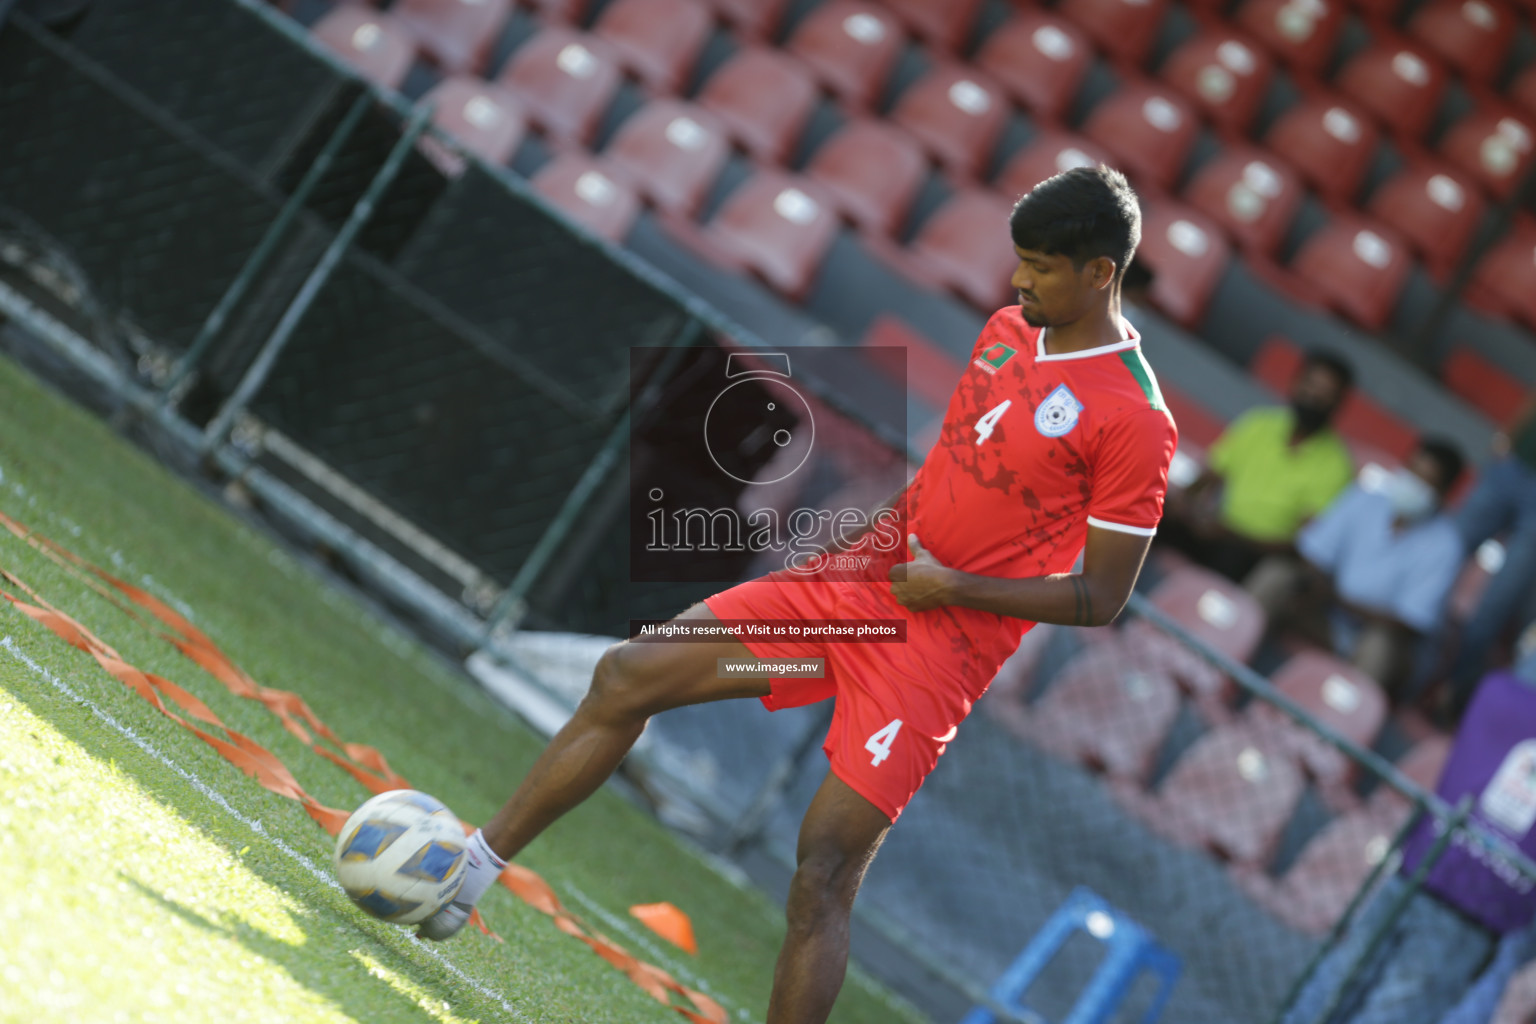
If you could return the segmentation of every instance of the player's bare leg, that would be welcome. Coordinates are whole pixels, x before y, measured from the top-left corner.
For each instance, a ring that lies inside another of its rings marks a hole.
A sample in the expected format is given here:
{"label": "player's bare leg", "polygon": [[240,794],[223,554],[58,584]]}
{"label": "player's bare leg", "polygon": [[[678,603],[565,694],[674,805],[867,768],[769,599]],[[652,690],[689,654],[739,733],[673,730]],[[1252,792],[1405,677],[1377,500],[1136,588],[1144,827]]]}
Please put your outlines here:
{"label": "player's bare leg", "polygon": [[[507,803],[482,830],[491,848],[503,859],[510,859],[567,811],[582,802],[608,779],[640,736],[652,715],[672,708],[730,698],[765,696],[770,690],[766,677],[718,678],[717,658],[753,658],[752,653],[742,643],[627,642],[616,645],[605,652],[595,669],[591,687],[571,719],[549,743]],[[675,621],[720,621],[701,603],[680,614]]]}
{"label": "player's bare leg", "polygon": [[826,1021],[845,978],[849,947],[849,924],[853,902],[868,867],[891,825],[885,814],[829,771],[802,822],[797,849],[798,868],[792,882],[786,910],[788,928],[776,967],[766,1024],[821,1024]]}
{"label": "player's bare leg", "polygon": [[[598,661],[588,693],[564,727],[555,735],[501,810],[470,840],[471,865],[488,854],[492,863],[511,859],[558,818],[593,794],[612,774],[640,736],[651,715],[672,708],[730,698],[766,696],[771,690],[765,677],[719,677],[718,658],[753,658],[752,652],[737,640],[711,643],[628,641],[610,647]],[[477,886],[477,891],[449,905],[419,928],[423,938],[446,939],[461,929],[484,886]],[[679,615],[672,621],[720,622],[702,602]],[[476,842],[483,842],[489,849],[477,849]]]}

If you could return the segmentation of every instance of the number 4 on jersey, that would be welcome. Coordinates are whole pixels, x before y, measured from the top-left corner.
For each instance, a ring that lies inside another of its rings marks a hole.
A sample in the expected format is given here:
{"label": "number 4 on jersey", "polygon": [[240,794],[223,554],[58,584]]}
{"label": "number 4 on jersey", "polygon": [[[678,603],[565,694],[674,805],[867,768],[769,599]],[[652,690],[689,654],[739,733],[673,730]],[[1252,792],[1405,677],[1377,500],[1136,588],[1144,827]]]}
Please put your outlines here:
{"label": "number 4 on jersey", "polygon": [[975,423],[974,428],[978,434],[976,444],[980,444],[992,435],[995,425],[1012,404],[1009,398],[985,414]]}
{"label": "number 4 on jersey", "polygon": [[865,746],[866,750],[873,754],[872,766],[879,766],[888,756],[892,745],[903,724],[902,720],[895,719],[872,735],[867,741]]}

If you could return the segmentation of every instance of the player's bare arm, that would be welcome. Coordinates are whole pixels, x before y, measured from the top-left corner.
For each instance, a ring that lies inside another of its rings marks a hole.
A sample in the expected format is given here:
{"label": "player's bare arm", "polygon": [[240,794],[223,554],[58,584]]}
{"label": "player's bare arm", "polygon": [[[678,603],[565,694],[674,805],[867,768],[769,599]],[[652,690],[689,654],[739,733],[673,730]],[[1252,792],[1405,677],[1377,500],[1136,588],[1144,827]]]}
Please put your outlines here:
{"label": "player's bare arm", "polygon": [[1074,626],[1102,626],[1114,621],[1129,598],[1150,545],[1151,537],[1089,526],[1082,572],[1017,579],[982,576],[945,567],[923,547],[915,534],[908,537],[913,560],[891,567],[892,593],[896,600],[911,611],[924,611],[951,604],[1037,622]]}

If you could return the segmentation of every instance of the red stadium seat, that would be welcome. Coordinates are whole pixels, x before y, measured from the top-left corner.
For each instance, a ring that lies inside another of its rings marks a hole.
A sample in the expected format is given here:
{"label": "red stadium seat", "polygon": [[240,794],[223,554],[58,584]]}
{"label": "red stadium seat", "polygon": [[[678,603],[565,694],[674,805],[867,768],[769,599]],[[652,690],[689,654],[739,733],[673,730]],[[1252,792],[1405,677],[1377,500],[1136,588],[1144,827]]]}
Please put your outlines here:
{"label": "red stadium seat", "polygon": [[[1420,740],[1396,761],[1395,766],[1400,773],[1423,790],[1434,792],[1449,757],[1453,744],[1451,737],[1441,733],[1433,733]],[[1369,797],[1372,804],[1395,806],[1407,811],[1411,805],[1408,799],[1392,787],[1379,783]]]}
{"label": "red stadium seat", "polygon": [[944,350],[897,318],[883,314],[871,326],[861,340],[863,347],[900,350],[905,353],[904,365],[891,375],[894,379],[938,409],[945,409],[965,369],[962,361]]}
{"label": "red stadium seat", "polygon": [[1013,203],[995,193],[978,189],[959,190],[924,222],[906,251],[926,282],[952,290],[988,314],[1015,299],[1015,291],[1009,282],[1019,260],[999,228],[1007,223]]}
{"label": "red stadium seat", "polygon": [[615,0],[604,9],[593,27],[594,34],[606,40],[621,63],[650,89],[669,94],[678,92],[686,85],[693,68],[714,27],[711,12],[698,0]]}
{"label": "red stadium seat", "polygon": [[829,89],[857,108],[868,108],[879,101],[902,48],[904,36],[900,24],[882,7],[867,0],[830,0],[811,13],[801,22],[785,47],[808,64],[813,73]]}
{"label": "red stadium seat", "polygon": [[790,0],[706,0],[721,18],[730,23],[746,38],[756,41],[769,38],[777,29]]}
{"label": "red stadium seat", "polygon": [[936,159],[962,180],[972,181],[986,173],[1011,108],[1004,91],[984,75],[963,64],[941,64],[903,92],[890,116],[891,120],[904,128]]}
{"label": "red stadium seat", "polygon": [[914,34],[935,47],[952,53],[961,50],[969,40],[982,6],[982,0],[881,0],[882,4],[887,8]]}
{"label": "red stadium seat", "polygon": [[1462,345],[1454,348],[1440,368],[1440,378],[1454,394],[1481,412],[1494,424],[1503,425],[1511,423],[1522,408],[1531,389],[1470,347]]}
{"label": "red stadium seat", "polygon": [[1231,29],[1213,28],[1202,32],[1177,48],[1166,60],[1159,73],[1161,78],[1185,96],[1217,128],[1235,135],[1246,133],[1263,102],[1273,71],[1271,57]]}
{"label": "red stadium seat", "polygon": [[1479,259],[1465,295],[1470,302],[1495,314],[1519,320],[1536,331],[1536,222],[1527,216],[1516,219],[1515,227]]}
{"label": "red stadium seat", "polygon": [[1397,16],[1404,0],[1349,0],[1349,6],[1362,15],[1372,24],[1373,29],[1378,26],[1395,24],[1399,20]]}
{"label": "red stadium seat", "polygon": [[389,9],[415,37],[421,50],[449,74],[479,73],[484,69],[494,44],[511,12],[512,0],[400,0]]}
{"label": "red stadium seat", "polygon": [[1394,231],[1356,217],[1346,215],[1332,221],[1307,239],[1291,261],[1291,270],[1317,291],[1323,303],[1368,330],[1375,331],[1386,327],[1412,267],[1412,258],[1407,247]]}
{"label": "red stadium seat", "polygon": [[889,237],[901,229],[929,167],[920,147],[904,133],[883,120],[855,119],[819,147],[804,170],[807,176],[821,185],[842,215],[862,229]]}
{"label": "red stadium seat", "polygon": [[693,217],[731,154],[728,135],[709,112],[682,100],[654,100],[624,122],[604,152],[604,161],[660,210]]}
{"label": "red stadium seat", "polygon": [[1276,880],[1261,871],[1236,872],[1239,884],[1269,911],[1292,928],[1310,935],[1324,935],[1336,922],[1379,861],[1385,856],[1395,835],[1406,819],[1406,809],[1389,809],[1370,804],[1333,819],[1309,841],[1283,876]]}
{"label": "red stadium seat", "polygon": [[1232,18],[1234,24],[1286,64],[1308,76],[1315,76],[1323,72],[1331,59],[1345,23],[1345,14],[1341,0],[1246,0]]}
{"label": "red stadium seat", "polygon": [[1197,172],[1182,195],[1192,207],[1210,217],[1243,248],[1268,256],[1273,255],[1284,239],[1304,199],[1305,189],[1298,175],[1286,164],[1261,150],[1244,146],[1233,146],[1225,149]]}
{"label": "red stadium seat", "polygon": [[1154,274],[1149,298],[1157,307],[1181,325],[1192,329],[1199,323],[1230,259],[1229,246],[1218,225],[1201,214],[1170,200],[1143,199],[1142,241],[1136,257]]}
{"label": "red stadium seat", "polygon": [[1366,209],[1384,224],[1401,233],[1434,276],[1443,281],[1459,266],[1475,232],[1486,212],[1487,206],[1475,185],[1453,169],[1428,162],[1419,162],[1410,165],[1381,185],[1371,197]]}
{"label": "red stadium seat", "polygon": [[1394,463],[1404,463],[1419,445],[1419,432],[1410,424],[1386,409],[1364,392],[1356,389],[1346,399],[1335,418],[1334,425],[1357,454],[1357,462],[1369,461],[1358,458],[1361,451],[1377,453]]}
{"label": "red stadium seat", "polygon": [[[1269,910],[1296,929],[1311,934],[1325,933],[1342,913],[1374,867],[1389,850],[1393,838],[1405,824],[1412,809],[1408,800],[1386,785],[1378,784],[1367,803],[1335,818],[1307,843],[1287,873],[1277,880],[1256,871],[1234,872],[1240,885]],[[1443,736],[1431,736],[1412,747],[1396,764],[1396,769],[1424,789],[1433,791],[1450,750],[1450,740]]]}
{"label": "red stadium seat", "polygon": [[1152,604],[1205,644],[1239,662],[1245,662],[1251,657],[1263,635],[1266,624],[1264,612],[1252,597],[1238,585],[1214,572],[1192,566],[1169,574],[1149,594]]}
{"label": "red stadium seat", "polygon": [[1048,130],[1037,136],[1014,156],[999,174],[997,184],[1004,195],[1018,197],[1032,190],[1034,186],[1050,177],[1076,167],[1095,167],[1101,164],[1113,166],[1116,160],[1109,152],[1090,140],[1064,132]]}
{"label": "red stadium seat", "polygon": [[1536,115],[1536,63],[1533,63],[1516,75],[1505,91],[1506,96],[1527,114]]}
{"label": "red stadium seat", "polygon": [[591,0],[517,0],[520,4],[533,9],[543,21],[563,24],[575,24],[584,21]]}
{"label": "red stadium seat", "polygon": [[[435,124],[454,137],[466,148],[491,164],[503,165],[513,157],[526,132],[526,116],[519,100],[507,90],[478,78],[466,77],[450,77],[438,84],[424,99],[434,105],[433,118]],[[462,170],[462,160],[424,138],[423,147],[447,173],[456,174]]]}
{"label": "red stadium seat", "polygon": [[524,100],[535,123],[555,143],[589,145],[622,80],[618,62],[604,42],[573,29],[555,26],[544,29],[517,49],[497,79]]}
{"label": "red stadium seat", "polygon": [[1419,43],[1388,37],[1378,37],[1373,45],[1352,57],[1337,75],[1335,83],[1341,94],[1357,103],[1393,132],[1407,139],[1423,139],[1441,104],[1449,79],[1442,63]]}
{"label": "red stadium seat", "polygon": [[600,164],[588,156],[574,152],[558,156],[533,176],[532,183],[537,190],[573,220],[595,234],[614,242],[623,242],[640,213],[639,196]]}
{"label": "red stadium seat", "polygon": [[[1246,662],[1256,649],[1266,627],[1263,610],[1240,586],[1217,574],[1191,564],[1173,568],[1149,595],[1153,604],[1185,630],[1238,662]],[[1203,719],[1211,723],[1225,723],[1232,719],[1230,704],[1236,688],[1230,679],[1206,660],[1149,621],[1137,617],[1123,629],[1123,641],[1131,646],[1140,662],[1157,665],[1169,673],[1192,698]]]}
{"label": "red stadium seat", "polygon": [[312,27],[311,31],[315,38],[335,53],[367,79],[389,89],[397,88],[408,73],[415,57],[415,40],[407,28],[390,15],[363,7],[343,5],[333,9]]}
{"label": "red stadium seat", "polygon": [[1374,157],[1380,134],[1366,115],[1349,104],[1321,94],[1315,94],[1297,103],[1272,126],[1265,138],[1265,146],[1297,170],[1305,180],[1325,198],[1344,204],[1351,204]]}
{"label": "red stadium seat", "polygon": [[1246,722],[1215,729],[1198,740],[1177,761],[1154,797],[1139,797],[1124,787],[1112,787],[1112,792],[1155,831],[1180,844],[1209,851],[1237,865],[1260,866],[1268,862],[1285,827],[1297,807],[1305,787],[1304,778],[1289,758],[1274,751],[1269,737]]}
{"label": "red stadium seat", "polygon": [[1302,366],[1305,354],[1299,346],[1283,335],[1270,335],[1261,345],[1251,358],[1247,368],[1250,375],[1279,396],[1287,395]]}
{"label": "red stadium seat", "polygon": [[699,104],[714,113],[743,148],[759,160],[782,164],[790,158],[819,97],[816,84],[797,61],[778,50],[748,46],[719,68],[705,83],[697,98]]}
{"label": "red stadium seat", "polygon": [[1439,147],[1440,154],[1469,174],[1495,199],[1502,200],[1512,195],[1531,167],[1536,148],[1536,117],[1516,110],[1500,102],[1489,101],[1450,127],[1442,138]]}
{"label": "red stadium seat", "polygon": [[1143,65],[1151,51],[1169,6],[1168,0],[1065,0],[1058,6],[1061,13],[1078,25],[1104,53],[1121,64],[1136,67]]}
{"label": "red stadium seat", "polygon": [[[1304,650],[1290,657],[1270,679],[1277,690],[1311,714],[1312,718],[1358,746],[1370,748],[1385,721],[1388,709],[1387,697],[1377,681],[1343,661],[1317,650]],[[1356,780],[1356,763],[1310,730],[1301,727],[1273,705],[1257,703],[1251,712],[1255,721],[1275,730],[1280,749],[1293,755],[1301,767],[1327,792],[1342,796]]]}
{"label": "red stadium seat", "polygon": [[1515,12],[1498,0],[1428,0],[1414,11],[1407,31],[1442,58],[1466,81],[1482,85],[1492,84],[1501,73],[1515,39],[1519,20]]}
{"label": "red stadium seat", "polygon": [[779,171],[761,170],[735,190],[728,198],[702,233],[695,233],[687,221],[667,221],[669,228],[683,241],[712,259],[755,273],[777,291],[795,302],[806,297],[836,236],[838,221],[831,203],[812,182]]}
{"label": "red stadium seat", "polygon": [[1101,101],[1092,111],[1083,127],[1083,134],[1097,142],[1116,157],[1116,166],[1134,178],[1164,190],[1171,189],[1178,179],[1199,132],[1198,118],[1188,104],[1167,88],[1143,83],[1129,83],[1117,92]]}
{"label": "red stadium seat", "polygon": [[1057,122],[1066,116],[1092,63],[1093,53],[1090,39],[1071,22],[1043,8],[1027,8],[1016,12],[1010,20],[990,34],[975,57],[975,63],[1003,86],[1021,104],[1034,114]]}
{"label": "red stadium seat", "polygon": [[1150,776],[1158,753],[1177,717],[1180,701],[1179,688],[1171,676],[1156,665],[1139,664],[1133,654],[1114,640],[1087,646],[1061,670],[1046,693],[1034,706],[1027,726],[1029,738],[1048,751],[1114,777],[1144,784]]}

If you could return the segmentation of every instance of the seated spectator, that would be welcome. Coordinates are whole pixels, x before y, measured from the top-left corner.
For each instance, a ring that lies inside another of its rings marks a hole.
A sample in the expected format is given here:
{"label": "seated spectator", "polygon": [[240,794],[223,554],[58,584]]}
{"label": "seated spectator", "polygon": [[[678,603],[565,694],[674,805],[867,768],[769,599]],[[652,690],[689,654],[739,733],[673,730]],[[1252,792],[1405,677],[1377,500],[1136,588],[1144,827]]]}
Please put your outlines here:
{"label": "seated spectator", "polygon": [[1472,683],[1480,677],[1500,638],[1522,612],[1536,611],[1527,607],[1536,592],[1536,392],[1506,431],[1495,435],[1493,447],[1497,459],[1486,467],[1458,513],[1457,524],[1469,553],[1493,536],[1502,533],[1506,559],[1501,569],[1491,580],[1466,624],[1451,675],[1452,687],[1447,710],[1454,718],[1470,697]]}
{"label": "seated spectator", "polygon": [[1335,355],[1314,351],[1306,358],[1293,384],[1288,406],[1251,409],[1232,423],[1209,450],[1206,471],[1181,495],[1172,494],[1161,531],[1165,541],[1179,547],[1196,560],[1240,582],[1266,554],[1290,552],[1296,532],[1347,487],[1354,473],[1351,455],[1329,423],[1349,391],[1353,376],[1350,367]]}
{"label": "seated spectator", "polygon": [[[1457,839],[1441,847],[1421,889],[1413,892],[1408,883],[1434,846],[1439,822],[1421,821],[1404,846],[1400,866],[1362,906],[1341,938],[1327,953],[1285,1015],[1285,1024],[1318,1024],[1325,1005],[1335,1004],[1326,1024],[1440,1024],[1474,993],[1479,978],[1493,968],[1501,973],[1530,953],[1528,932],[1536,915],[1536,888],[1508,856],[1515,851],[1530,859],[1536,852],[1536,660],[1486,677],[1478,688],[1435,790],[1447,805],[1469,799],[1471,821],[1498,846]],[[1503,938],[1509,943],[1504,964],[1491,957]],[[1485,1011],[1474,1019],[1487,1020],[1488,1000],[1467,1009]],[[1449,1019],[1461,1024],[1467,1019],[1458,1014]]]}
{"label": "seated spectator", "polygon": [[1374,486],[1354,483],[1296,537],[1297,555],[1267,556],[1244,583],[1267,612],[1273,625],[1298,628],[1320,644],[1328,646],[1393,691],[1406,680],[1421,640],[1434,634],[1442,623],[1444,607],[1466,555],[1453,519],[1442,508],[1462,471],[1464,462],[1454,445],[1426,438],[1404,466]]}

